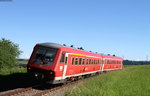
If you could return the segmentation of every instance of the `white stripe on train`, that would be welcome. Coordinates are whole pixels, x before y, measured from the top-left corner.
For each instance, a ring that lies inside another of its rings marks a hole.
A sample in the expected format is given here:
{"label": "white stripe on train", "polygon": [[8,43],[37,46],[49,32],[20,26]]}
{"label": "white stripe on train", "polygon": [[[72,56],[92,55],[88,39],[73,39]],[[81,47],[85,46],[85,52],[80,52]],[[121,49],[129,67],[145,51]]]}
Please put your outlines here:
{"label": "white stripe on train", "polygon": [[[91,72],[81,73],[79,74],[71,75],[59,77],[55,77],[54,81],[55,80],[60,80],[70,77],[83,75],[94,73],[99,72],[103,72],[101,71],[93,71]],[[104,71],[107,71],[116,70],[123,69],[121,68],[116,68],[114,69],[104,69]]]}

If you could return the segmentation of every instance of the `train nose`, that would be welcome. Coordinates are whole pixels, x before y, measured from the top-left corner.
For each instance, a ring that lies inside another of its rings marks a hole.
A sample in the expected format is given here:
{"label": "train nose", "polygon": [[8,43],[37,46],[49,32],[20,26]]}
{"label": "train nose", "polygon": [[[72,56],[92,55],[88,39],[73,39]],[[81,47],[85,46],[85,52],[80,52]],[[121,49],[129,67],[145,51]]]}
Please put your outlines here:
{"label": "train nose", "polygon": [[35,78],[38,80],[44,80],[45,77],[44,74],[40,73],[34,73]]}

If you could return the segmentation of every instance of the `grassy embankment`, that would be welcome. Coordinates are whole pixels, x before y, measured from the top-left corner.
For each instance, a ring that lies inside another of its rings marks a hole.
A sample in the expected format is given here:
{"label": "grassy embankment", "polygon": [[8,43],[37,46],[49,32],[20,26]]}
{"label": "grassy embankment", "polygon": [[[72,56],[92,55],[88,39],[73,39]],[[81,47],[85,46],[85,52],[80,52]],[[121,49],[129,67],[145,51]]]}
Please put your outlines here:
{"label": "grassy embankment", "polygon": [[27,71],[25,67],[26,67],[27,63],[27,61],[18,61],[18,66],[17,67],[9,68],[5,68],[0,70],[0,75],[9,75],[15,73],[26,73]]}
{"label": "grassy embankment", "polygon": [[122,70],[120,70],[112,72],[105,74],[103,74],[97,77],[92,78],[89,80],[85,82],[79,86],[66,92],[63,96],[150,96],[150,65],[135,65],[131,66],[124,67],[124,69]]}
{"label": "grassy embankment", "polygon": [[0,70],[0,87],[1,85],[0,90],[0,92],[3,91],[9,90],[17,88],[23,88],[30,85],[34,83],[33,79],[32,78],[27,72],[26,67],[23,66],[26,66],[27,62],[20,62],[19,60],[19,65],[15,67],[11,68],[5,68]]}

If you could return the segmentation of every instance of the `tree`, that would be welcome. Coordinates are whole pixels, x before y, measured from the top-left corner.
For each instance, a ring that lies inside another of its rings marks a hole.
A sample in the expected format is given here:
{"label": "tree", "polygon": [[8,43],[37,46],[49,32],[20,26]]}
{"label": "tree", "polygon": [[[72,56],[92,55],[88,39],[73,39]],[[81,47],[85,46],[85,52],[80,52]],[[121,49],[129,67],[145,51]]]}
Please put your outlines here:
{"label": "tree", "polygon": [[12,41],[8,40],[4,39],[6,38],[1,38],[3,39],[0,39],[0,69],[4,68],[8,68],[16,66],[18,63],[17,57],[20,55],[21,51],[19,49],[18,45],[13,43]]}

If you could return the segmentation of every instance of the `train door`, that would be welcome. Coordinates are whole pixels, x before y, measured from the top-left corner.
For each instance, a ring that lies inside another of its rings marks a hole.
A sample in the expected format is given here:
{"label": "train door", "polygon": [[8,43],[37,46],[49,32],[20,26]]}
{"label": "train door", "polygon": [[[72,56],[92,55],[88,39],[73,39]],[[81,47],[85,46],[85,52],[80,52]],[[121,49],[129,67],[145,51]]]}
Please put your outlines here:
{"label": "train door", "polygon": [[101,64],[102,62],[101,69],[100,69],[103,73],[104,69],[105,64],[104,66],[105,62],[105,58],[102,57],[102,59]]}
{"label": "train door", "polygon": [[65,58],[64,63],[64,65],[62,75],[62,79],[65,79],[66,78],[66,74],[68,65],[68,57],[69,53],[65,53],[64,60]]}

